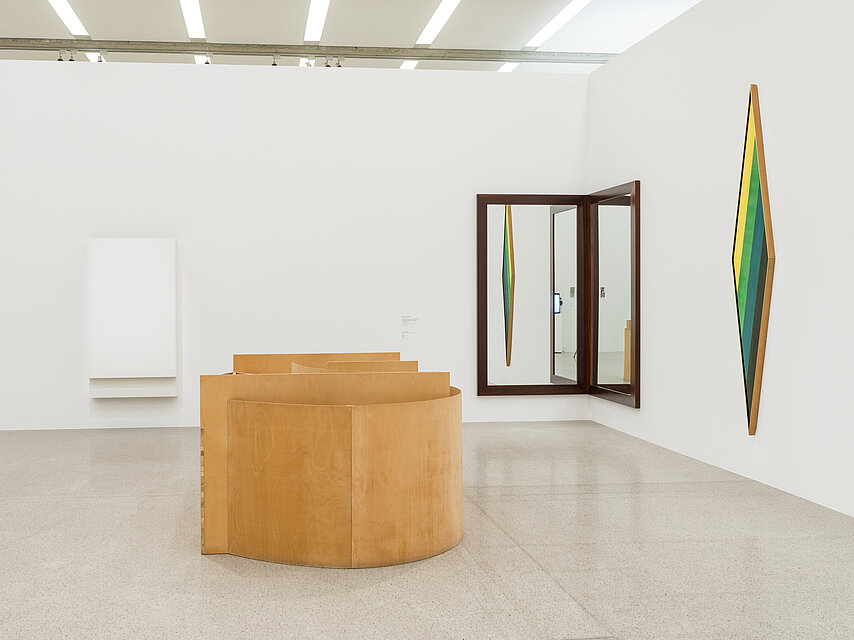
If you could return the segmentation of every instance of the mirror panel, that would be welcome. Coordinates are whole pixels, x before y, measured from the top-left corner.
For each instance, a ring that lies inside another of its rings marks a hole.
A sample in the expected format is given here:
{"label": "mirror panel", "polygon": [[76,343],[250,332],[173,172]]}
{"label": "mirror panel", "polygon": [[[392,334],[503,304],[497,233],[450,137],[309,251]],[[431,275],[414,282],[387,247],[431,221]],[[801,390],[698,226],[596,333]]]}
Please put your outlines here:
{"label": "mirror panel", "polygon": [[573,205],[551,206],[552,222],[552,247],[553,301],[552,305],[553,361],[551,381],[555,383],[577,383],[579,379],[578,340],[579,335],[578,274],[579,243],[578,241],[579,207]]}
{"label": "mirror panel", "polygon": [[600,385],[610,387],[627,392],[625,386],[631,382],[631,212],[629,204],[620,204],[607,201],[598,204],[598,288],[596,293],[598,297],[597,358],[596,382]]}
{"label": "mirror panel", "polygon": [[[553,208],[550,204],[493,203],[486,206],[487,230],[487,297],[488,315],[487,338],[487,380],[489,385],[534,385],[575,384],[575,378],[552,381],[553,325],[561,330],[561,344],[564,329],[561,322],[566,318],[567,331],[577,330],[578,317],[572,317],[569,308],[577,309],[577,305],[567,305],[556,322],[553,312],[552,265],[550,250]],[[576,205],[563,205],[561,219],[576,225]],[[562,279],[575,288],[575,264],[562,270]],[[577,247],[559,246],[562,260],[576,259]],[[561,240],[578,243],[574,226],[572,234]],[[574,351],[576,340],[574,336],[569,342]]]}
{"label": "mirror panel", "polygon": [[636,181],[589,195],[592,272],[590,298],[592,304],[590,316],[592,332],[590,393],[604,399],[636,408],[640,407],[640,183]]}
{"label": "mirror panel", "polygon": [[[577,271],[583,234],[578,234],[584,196],[508,195],[478,195],[478,394],[485,395],[580,393],[577,355],[581,325]],[[556,355],[559,374],[555,373]]]}

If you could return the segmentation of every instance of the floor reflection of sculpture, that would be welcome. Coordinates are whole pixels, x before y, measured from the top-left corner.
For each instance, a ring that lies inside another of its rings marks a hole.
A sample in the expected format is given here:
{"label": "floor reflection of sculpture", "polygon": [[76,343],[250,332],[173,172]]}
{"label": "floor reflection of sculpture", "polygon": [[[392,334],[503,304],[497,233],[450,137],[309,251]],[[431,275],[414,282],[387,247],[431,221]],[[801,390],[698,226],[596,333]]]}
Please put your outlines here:
{"label": "floor reflection of sculpture", "polygon": [[202,553],[230,553],[260,560],[324,567],[373,567],[408,562],[436,555],[455,546],[462,538],[461,391],[450,386],[447,372],[417,372],[417,363],[399,361],[399,353],[363,354],[267,354],[234,356],[234,374],[201,376],[201,419]]}

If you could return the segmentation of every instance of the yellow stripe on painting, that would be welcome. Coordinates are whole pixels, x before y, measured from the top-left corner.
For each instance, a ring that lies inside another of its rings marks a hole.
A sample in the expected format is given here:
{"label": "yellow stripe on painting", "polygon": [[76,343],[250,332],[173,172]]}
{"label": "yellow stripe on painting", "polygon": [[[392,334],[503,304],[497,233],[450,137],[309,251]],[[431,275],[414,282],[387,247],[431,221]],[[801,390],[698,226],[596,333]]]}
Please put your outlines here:
{"label": "yellow stripe on painting", "polygon": [[513,251],[513,241],[512,220],[511,205],[505,205],[505,236],[508,240],[509,259],[508,262],[508,276],[511,282],[512,282],[514,268]]}
{"label": "yellow stripe on painting", "polygon": [[740,269],[742,261],[745,225],[747,213],[753,153],[755,142],[755,125],[753,113],[753,106],[751,101],[749,110],[744,152],[743,159],[743,170],[737,221],[736,241],[733,259],[736,287],[739,280]]}

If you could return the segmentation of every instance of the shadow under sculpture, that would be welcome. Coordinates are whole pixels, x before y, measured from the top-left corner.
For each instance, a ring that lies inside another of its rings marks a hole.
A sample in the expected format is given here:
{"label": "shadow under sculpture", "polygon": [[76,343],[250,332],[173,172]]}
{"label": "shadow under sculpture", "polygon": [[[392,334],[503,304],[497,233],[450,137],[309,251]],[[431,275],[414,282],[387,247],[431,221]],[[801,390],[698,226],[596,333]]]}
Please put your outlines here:
{"label": "shadow under sculpture", "polygon": [[384,566],[424,559],[454,548],[462,538],[461,390],[451,387],[448,372],[416,372],[417,363],[399,361],[399,353],[362,354],[259,354],[234,356],[234,374],[201,376],[201,436],[202,554],[228,553],[249,558],[307,566],[350,568]]}

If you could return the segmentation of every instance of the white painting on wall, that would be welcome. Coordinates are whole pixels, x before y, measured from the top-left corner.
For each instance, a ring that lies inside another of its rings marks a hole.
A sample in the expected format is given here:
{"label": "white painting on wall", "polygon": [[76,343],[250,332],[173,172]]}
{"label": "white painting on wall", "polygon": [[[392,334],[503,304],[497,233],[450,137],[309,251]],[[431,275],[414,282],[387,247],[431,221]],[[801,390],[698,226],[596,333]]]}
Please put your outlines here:
{"label": "white painting on wall", "polygon": [[90,397],[171,397],[177,394],[176,242],[174,238],[97,238],[88,241],[87,276],[88,373],[90,384]]}

